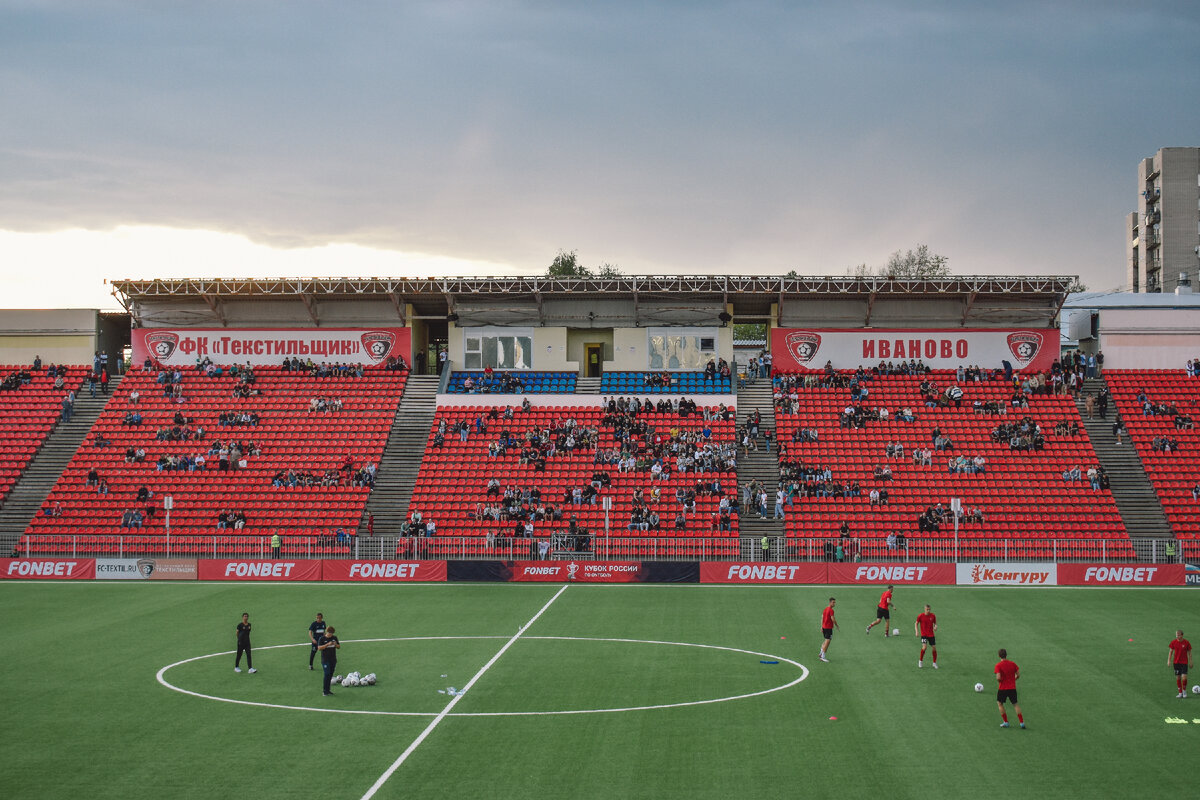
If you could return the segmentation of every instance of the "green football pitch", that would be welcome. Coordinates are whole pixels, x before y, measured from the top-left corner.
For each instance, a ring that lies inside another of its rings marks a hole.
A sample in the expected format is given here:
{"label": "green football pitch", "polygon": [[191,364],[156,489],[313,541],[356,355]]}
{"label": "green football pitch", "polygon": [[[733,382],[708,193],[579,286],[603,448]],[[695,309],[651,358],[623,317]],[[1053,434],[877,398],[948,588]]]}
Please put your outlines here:
{"label": "green football pitch", "polygon": [[[1166,646],[1178,626],[1193,635],[1200,617],[1200,591],[1185,590],[897,588],[894,621],[901,636],[864,635],[879,594],[875,587],[747,587],[661,585],[333,585],[8,582],[0,585],[6,671],[0,751],[0,796],[7,798],[365,797],[448,798],[1034,797],[1068,798],[1174,796],[1192,791],[1200,739],[1200,695],[1176,700]],[[378,685],[321,694],[320,669],[308,671],[307,627],[319,610],[343,640],[338,672],[376,672]],[[1000,729],[991,668],[1002,645],[1022,669],[1019,691],[1029,729]],[[938,614],[940,670],[918,669],[913,621],[925,602]],[[255,674],[233,672],[234,628],[244,610],[252,616]],[[825,664],[818,661],[820,612],[830,594],[836,595],[839,624]]]}

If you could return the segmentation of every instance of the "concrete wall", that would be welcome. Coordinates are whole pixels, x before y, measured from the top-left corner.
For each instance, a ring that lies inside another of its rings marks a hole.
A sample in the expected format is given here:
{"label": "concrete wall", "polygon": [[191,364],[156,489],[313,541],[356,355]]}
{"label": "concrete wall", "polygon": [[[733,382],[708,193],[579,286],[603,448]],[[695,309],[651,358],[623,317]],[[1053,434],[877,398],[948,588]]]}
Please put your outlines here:
{"label": "concrete wall", "polygon": [[[645,371],[649,369],[648,333],[647,328],[620,328],[613,330],[613,352],[611,360],[606,361],[604,368],[606,372],[613,371]],[[712,333],[716,340],[717,356],[733,362],[733,326],[719,327],[704,328],[705,333]],[[690,327],[685,330],[696,330]]]}
{"label": "concrete wall", "polygon": [[485,334],[490,332],[495,334],[512,335],[517,331],[528,332],[532,335],[532,345],[533,351],[531,355],[532,369],[536,371],[557,371],[578,372],[581,364],[580,360],[570,360],[567,347],[568,337],[568,329],[563,327],[507,328],[497,327],[493,328],[479,327],[461,328],[450,322],[448,326],[448,351],[455,370],[464,369],[464,342],[466,334]]}
{"label": "concrete wall", "polygon": [[[517,328],[505,327],[486,328],[474,327],[462,328],[451,323],[449,327],[449,354],[456,370],[464,368],[464,339],[467,334],[490,333],[511,335],[517,330],[530,333],[533,339],[532,369],[539,371],[565,371],[581,373],[584,365],[584,344],[600,342],[604,344],[604,371],[644,371],[648,369],[648,328],[604,328],[528,327]],[[733,353],[733,326],[704,328],[704,332],[714,335],[718,355],[731,361]],[[696,330],[691,327],[680,330]]]}
{"label": "concrete wall", "polygon": [[44,363],[91,364],[97,347],[98,313],[95,309],[23,310],[0,310],[0,364],[13,365],[32,364],[35,356],[40,355]]}
{"label": "concrete wall", "polygon": [[1111,308],[1099,310],[1100,349],[1105,353],[1105,368],[1128,369],[1182,369],[1187,359],[1200,358],[1200,309],[1136,309],[1124,310]]}
{"label": "concrete wall", "polygon": [[581,367],[581,374],[586,373],[586,356],[585,345],[599,343],[603,345],[602,362],[607,362],[613,358],[614,348],[614,331],[610,329],[582,329],[568,328],[567,333],[567,360],[578,363]]}

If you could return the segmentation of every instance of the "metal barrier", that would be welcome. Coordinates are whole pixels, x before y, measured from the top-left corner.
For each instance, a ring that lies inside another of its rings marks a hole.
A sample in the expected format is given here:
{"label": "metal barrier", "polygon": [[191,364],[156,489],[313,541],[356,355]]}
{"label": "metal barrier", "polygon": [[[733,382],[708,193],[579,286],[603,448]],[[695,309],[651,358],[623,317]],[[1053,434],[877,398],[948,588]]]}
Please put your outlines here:
{"label": "metal barrier", "polygon": [[[1167,563],[1179,561],[1179,555],[1168,556],[1167,539],[1098,539],[978,538],[940,539],[909,538],[892,548],[881,538],[848,539],[839,541],[826,538],[771,537],[765,558],[758,537],[602,536],[567,537],[559,535],[537,538],[482,536],[382,537],[347,536],[341,543],[333,537],[282,537],[281,557],[295,559],[429,560],[488,560],[593,559],[611,561],[655,561],[888,562],[963,562],[974,561],[1029,562]],[[132,556],[272,559],[269,536],[127,535],[24,535],[16,552],[23,557],[54,556],[123,558]]]}

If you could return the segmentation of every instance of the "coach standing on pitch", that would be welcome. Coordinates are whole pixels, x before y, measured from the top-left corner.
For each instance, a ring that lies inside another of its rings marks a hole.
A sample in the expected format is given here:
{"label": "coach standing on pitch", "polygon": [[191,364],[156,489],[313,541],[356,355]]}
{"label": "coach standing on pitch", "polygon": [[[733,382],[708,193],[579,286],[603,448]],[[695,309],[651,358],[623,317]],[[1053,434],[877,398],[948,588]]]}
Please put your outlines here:
{"label": "coach standing on pitch", "polygon": [[317,649],[321,651],[323,670],[323,695],[328,696],[332,695],[331,688],[331,682],[337,662],[337,651],[340,647],[340,642],[335,635],[335,630],[334,626],[328,626],[317,642]]}
{"label": "coach standing on pitch", "polygon": [[252,667],[251,645],[250,640],[251,624],[249,621],[248,613],[243,613],[241,621],[236,627],[237,647],[235,659],[235,672],[241,673],[240,662],[243,652],[247,660],[248,672],[252,674],[258,671]]}
{"label": "coach standing on pitch", "polygon": [[310,661],[310,671],[313,670],[313,665],[315,657],[318,651],[318,640],[325,632],[326,628],[326,624],[321,613],[317,613],[315,621],[309,625],[309,634],[311,642]]}

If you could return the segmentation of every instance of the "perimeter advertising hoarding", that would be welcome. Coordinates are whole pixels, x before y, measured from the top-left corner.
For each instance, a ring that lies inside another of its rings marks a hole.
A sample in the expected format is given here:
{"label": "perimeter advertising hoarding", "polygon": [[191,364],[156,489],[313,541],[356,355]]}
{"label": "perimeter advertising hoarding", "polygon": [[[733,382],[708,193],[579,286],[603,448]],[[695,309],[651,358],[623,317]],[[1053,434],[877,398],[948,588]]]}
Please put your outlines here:
{"label": "perimeter advertising hoarding", "polygon": [[266,329],[137,328],[132,331],[133,364],[139,367],[148,356],[159,365],[185,368],[194,367],[199,359],[208,358],[217,365],[249,363],[254,366],[280,365],[285,358],[329,364],[362,364],[368,367],[384,367],[389,357],[402,357],[411,364],[411,331],[407,328],[332,329]]}
{"label": "perimeter advertising hoarding", "polygon": [[447,561],[447,579],[452,582],[553,582],[624,583],[628,582],[651,583],[695,583],[699,581],[699,562],[692,561],[680,562],[612,562],[583,560],[563,561],[471,561]]}
{"label": "perimeter advertising hoarding", "polygon": [[1005,562],[973,562],[956,564],[957,585],[980,586],[1052,586],[1057,585],[1058,564],[1050,562],[1035,563]]}
{"label": "perimeter advertising hoarding", "polygon": [[904,584],[953,585],[955,581],[954,565],[945,563],[833,563],[705,562],[700,565],[701,583],[778,584]]}
{"label": "perimeter advertising hoarding", "polygon": [[798,563],[742,562],[702,562],[700,566],[700,583],[773,584],[828,584],[827,564],[806,562]]}
{"label": "perimeter advertising hoarding", "polygon": [[829,584],[841,584],[952,585],[956,584],[956,575],[954,565],[950,563],[906,563],[884,564],[844,563],[828,564]]}
{"label": "perimeter advertising hoarding", "polygon": [[229,581],[321,581],[321,560],[252,560],[199,559],[198,564],[198,578],[202,580]]}
{"label": "perimeter advertising hoarding", "polygon": [[510,580],[517,582],[599,582],[605,583],[626,582],[640,582],[644,580],[644,566],[642,562],[573,561],[524,561],[512,562]]}
{"label": "perimeter advertising hoarding", "polygon": [[1193,586],[1200,587],[1200,565],[1187,564],[1185,571],[1185,584],[1188,586]]}
{"label": "perimeter advertising hoarding", "polygon": [[1065,563],[1058,565],[1057,572],[1058,585],[1117,586],[1184,586],[1184,566],[1180,564],[1092,564]]}
{"label": "perimeter advertising hoarding", "polygon": [[196,580],[198,575],[197,560],[193,559],[146,558],[96,558],[95,577],[99,579],[152,580]]}
{"label": "perimeter advertising hoarding", "polygon": [[869,368],[881,362],[920,361],[932,369],[954,369],[961,365],[977,365],[998,370],[1006,360],[1017,371],[1049,370],[1058,351],[1059,329],[836,329],[795,329],[777,328],[770,331],[774,369],[785,372],[820,371],[828,361],[837,369]]}
{"label": "perimeter advertising hoarding", "polygon": [[447,578],[446,561],[374,561],[331,559],[322,562],[322,581],[399,582],[444,582]]}
{"label": "perimeter advertising hoarding", "polygon": [[0,577],[7,579],[51,579],[55,580],[78,579],[92,579],[96,577],[96,560],[91,558],[27,558],[25,559],[0,559]]}

